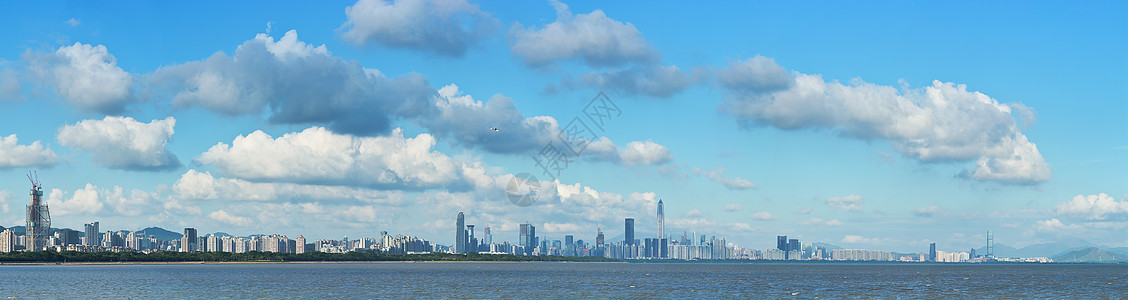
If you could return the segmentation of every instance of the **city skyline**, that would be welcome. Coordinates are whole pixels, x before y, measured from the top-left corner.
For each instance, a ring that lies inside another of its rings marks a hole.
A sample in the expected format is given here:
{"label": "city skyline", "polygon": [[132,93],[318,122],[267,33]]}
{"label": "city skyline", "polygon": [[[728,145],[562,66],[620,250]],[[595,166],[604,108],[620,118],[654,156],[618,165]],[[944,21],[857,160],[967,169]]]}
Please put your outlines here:
{"label": "city skyline", "polygon": [[[751,249],[778,249],[794,239],[853,248],[919,253],[931,246],[962,251],[995,243],[1014,247],[1078,239],[1111,247],[1128,247],[1128,118],[1128,29],[1122,26],[1125,3],[1033,4],[979,3],[655,3],[651,4],[541,1],[503,5],[483,2],[365,1],[323,3],[185,3],[151,4],[7,3],[0,12],[0,27],[14,29],[0,37],[0,227],[23,226],[29,198],[25,172],[37,170],[53,227],[80,230],[198,229],[200,233],[277,234],[314,240],[394,231],[448,246],[495,235],[511,242],[523,232],[591,241],[602,231],[610,244],[629,234],[638,240],[703,231]],[[475,228],[452,236],[453,218],[463,212]],[[671,22],[663,13],[684,16],[694,22]]]}

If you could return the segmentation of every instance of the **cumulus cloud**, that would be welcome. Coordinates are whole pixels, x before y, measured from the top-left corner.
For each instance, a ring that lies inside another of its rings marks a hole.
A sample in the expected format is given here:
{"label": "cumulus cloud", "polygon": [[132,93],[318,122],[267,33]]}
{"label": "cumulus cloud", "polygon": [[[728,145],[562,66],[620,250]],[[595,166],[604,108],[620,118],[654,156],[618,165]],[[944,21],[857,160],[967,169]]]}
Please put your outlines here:
{"label": "cumulus cloud", "polygon": [[685,215],[687,217],[700,217],[703,215],[701,211],[696,209],[691,209],[691,210],[686,212]]}
{"label": "cumulus cloud", "polygon": [[913,212],[914,215],[924,217],[930,217],[938,213],[946,211],[938,206],[932,205],[934,206],[919,207],[914,209]]}
{"label": "cumulus cloud", "polygon": [[728,178],[724,174],[728,171],[724,168],[718,167],[710,171],[705,171],[700,168],[694,168],[693,173],[697,175],[705,176],[710,179],[723,185],[729,189],[736,190],[759,189],[758,185],[754,184],[747,180],[737,177]]}
{"label": "cumulus cloud", "polygon": [[[497,153],[514,153],[535,151],[555,140],[560,128],[555,118],[547,116],[526,117],[517,109],[513,100],[502,95],[496,95],[484,102],[475,100],[472,96],[462,94],[457,85],[451,84],[441,88],[433,99],[434,107],[433,114],[424,116],[418,119],[418,123],[440,138],[449,138],[455,143],[470,147],[475,147]],[[498,128],[497,132],[489,129]]]}
{"label": "cumulus cloud", "polygon": [[337,134],[321,127],[312,127],[300,132],[286,134],[276,139],[259,130],[245,136],[240,135],[231,144],[219,143],[198,157],[197,161],[215,166],[228,176],[255,181],[274,181],[310,184],[340,185],[398,189],[419,189],[445,187],[466,189],[470,183],[466,175],[475,172],[475,166],[463,164],[433,149],[436,141],[430,134],[421,134],[412,138],[405,138],[401,129],[397,129],[387,136],[375,137],[359,137]]}
{"label": "cumulus cloud", "polygon": [[461,57],[469,47],[488,36],[498,28],[499,21],[486,12],[481,11],[477,5],[471,4],[464,0],[398,0],[394,1],[374,0],[361,0],[345,9],[347,20],[341,27],[344,31],[342,37],[347,41],[357,45],[374,44],[392,47],[426,51],[448,56]]}
{"label": "cumulus cloud", "polygon": [[250,224],[251,220],[246,217],[236,216],[232,215],[221,209],[213,212],[208,215],[210,219],[231,225],[242,227]]}
{"label": "cumulus cloud", "polygon": [[172,198],[180,200],[218,200],[260,202],[294,202],[316,200],[326,202],[359,203],[377,204],[393,206],[398,206],[406,204],[406,198],[401,191],[385,191],[370,189],[339,186],[308,185],[289,183],[263,183],[231,178],[215,177],[209,172],[200,172],[193,169],[183,174],[172,186]]}
{"label": "cumulus cloud", "polygon": [[847,211],[861,211],[863,203],[863,198],[859,195],[848,195],[850,196],[834,197],[829,197],[826,201],[827,205],[833,209]]}
{"label": "cumulus cloud", "polygon": [[758,212],[751,215],[752,219],[762,221],[766,221],[775,220],[777,217],[768,212],[764,211],[760,211],[762,212]]}
{"label": "cumulus cloud", "polygon": [[76,215],[74,214],[93,215],[99,213],[104,206],[99,196],[99,191],[97,187],[91,184],[87,183],[84,188],[69,193],[60,189],[52,189],[48,194],[46,201],[50,208],[51,214],[55,216]]}
{"label": "cumulus cloud", "polygon": [[0,136],[0,169],[5,169],[31,167],[51,167],[57,163],[57,155],[50,149],[40,143],[40,141],[35,141],[28,145],[19,145],[17,135],[13,134],[6,137]]}
{"label": "cumulus cloud", "polygon": [[1104,193],[1094,195],[1077,195],[1071,200],[1059,203],[1054,208],[1054,212],[1060,215],[1077,217],[1089,220],[1103,220],[1108,219],[1123,218],[1128,215],[1128,199],[1118,201],[1112,197]]}
{"label": "cumulus cloud", "polygon": [[[674,65],[643,65],[622,69],[586,73],[578,77],[579,83],[602,90],[615,91],[627,94],[639,94],[657,98],[668,98],[704,79],[704,74],[696,72],[688,73]],[[570,88],[574,85],[567,80],[561,83],[562,87]]]}
{"label": "cumulus cloud", "polygon": [[730,212],[743,210],[743,206],[741,204],[735,203],[730,203],[725,206],[723,210],[727,212]]}
{"label": "cumulus cloud", "polygon": [[270,122],[277,124],[322,124],[338,132],[368,135],[383,133],[390,129],[392,118],[426,115],[435,92],[423,76],[415,74],[389,78],[376,69],[366,69],[357,62],[332,56],[324,45],[316,46],[299,40],[296,31],[290,30],[277,40],[266,34],[259,34],[238,47],[232,57],[219,51],[205,60],[159,68],[151,77],[152,87],[157,90],[171,92],[174,106],[196,106],[226,114],[257,114],[268,108]]}
{"label": "cumulus cloud", "polygon": [[[787,74],[770,59],[757,57],[749,60],[735,62],[727,68],[718,72],[720,83],[729,90],[726,101],[719,107],[723,112],[734,115],[741,124],[748,126],[771,126],[787,130],[812,129],[828,129],[842,136],[863,139],[887,139],[902,155],[924,162],[956,162],[975,161],[975,167],[957,176],[1009,184],[1037,184],[1051,179],[1049,166],[1033,143],[1021,132],[1014,115],[1016,106],[1001,103],[985,94],[969,91],[965,85],[935,81],[928,87],[900,90],[855,79],[848,84],[824,81],[821,76],[798,73]],[[1024,108],[1019,115],[1030,115],[1032,111]]]}
{"label": "cumulus cloud", "polygon": [[1083,226],[1075,224],[1065,224],[1056,218],[1053,218],[1049,220],[1041,220],[1036,222],[1033,229],[1036,231],[1050,233],[1076,233],[1084,228]]}
{"label": "cumulus cloud", "polygon": [[92,46],[88,44],[76,43],[74,45],[61,47],[53,53],[44,53],[28,52],[25,56],[29,62],[28,69],[37,80],[53,88],[58,95],[66,99],[68,104],[87,111],[109,114],[120,114],[128,104],[140,101],[132,90],[133,76],[118,66],[116,59],[103,45]]}
{"label": "cumulus cloud", "polygon": [[166,171],[178,169],[181,165],[176,155],[169,151],[166,146],[171,141],[176,121],[172,116],[161,120],[153,120],[148,123],[143,123],[129,117],[114,117],[108,116],[101,120],[84,120],[72,125],[66,125],[59,129],[57,139],[61,145],[82,149],[90,153],[96,164],[115,169],[146,171]]}
{"label": "cumulus cloud", "polygon": [[605,137],[601,138],[590,143],[583,153],[585,156],[595,160],[610,161],[618,163],[626,166],[643,165],[661,165],[672,161],[673,157],[669,149],[663,145],[650,141],[635,141],[627,143],[624,149],[620,150],[611,140]]}
{"label": "cumulus cloud", "polygon": [[591,67],[609,67],[620,66],[630,63],[648,63],[658,60],[660,56],[633,25],[608,18],[602,10],[596,10],[587,14],[573,15],[566,4],[553,0],[552,2],[557,14],[556,20],[542,28],[525,27],[518,23],[510,29],[511,51],[522,58],[526,65],[537,67],[548,65],[558,61],[577,59]]}

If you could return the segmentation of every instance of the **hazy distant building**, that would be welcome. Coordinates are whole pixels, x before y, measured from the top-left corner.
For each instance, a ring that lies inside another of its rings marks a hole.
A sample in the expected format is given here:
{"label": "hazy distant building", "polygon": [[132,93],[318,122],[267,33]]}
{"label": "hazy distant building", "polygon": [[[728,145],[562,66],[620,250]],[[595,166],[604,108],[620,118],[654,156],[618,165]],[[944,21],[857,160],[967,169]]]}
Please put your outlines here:
{"label": "hazy distant building", "polygon": [[633,245],[635,240],[634,231],[635,226],[634,225],[634,218],[625,218],[624,241],[624,245]]}
{"label": "hazy distant building", "polygon": [[296,245],[295,252],[297,254],[301,254],[305,253],[306,244],[306,240],[303,235],[299,235],[296,240],[295,247]]}
{"label": "hazy distant building", "polygon": [[194,228],[185,228],[183,236],[181,240],[181,247],[180,252],[193,252],[198,250],[198,241],[197,230]]}
{"label": "hazy distant building", "polygon": [[85,245],[96,246],[100,245],[101,241],[99,227],[99,222],[93,222],[88,224],[84,224]]}
{"label": "hazy distant building", "polygon": [[466,245],[468,241],[465,223],[465,217],[463,212],[459,212],[457,215],[456,226],[456,239],[454,245],[454,253],[467,253]]}
{"label": "hazy distant building", "polygon": [[989,230],[987,231],[986,240],[986,244],[987,242],[985,256],[988,257],[993,257],[995,254],[995,245],[993,239],[993,233]]}
{"label": "hazy distant building", "polygon": [[666,237],[664,231],[664,205],[662,200],[660,199],[657,206],[657,239],[665,239]]}
{"label": "hazy distant building", "polygon": [[478,253],[478,240],[475,236],[474,229],[475,225],[466,225],[467,230],[468,234],[468,238],[465,247],[466,253]]}

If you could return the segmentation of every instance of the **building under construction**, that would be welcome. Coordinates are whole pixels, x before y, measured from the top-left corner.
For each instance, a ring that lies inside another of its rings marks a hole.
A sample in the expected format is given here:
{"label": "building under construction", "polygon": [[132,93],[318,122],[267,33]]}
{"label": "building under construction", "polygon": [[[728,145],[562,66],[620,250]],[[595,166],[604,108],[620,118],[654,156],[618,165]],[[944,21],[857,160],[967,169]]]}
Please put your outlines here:
{"label": "building under construction", "polygon": [[43,194],[41,186],[37,178],[37,174],[29,172],[28,177],[32,184],[30,195],[31,201],[27,208],[26,221],[25,248],[28,251],[40,251],[47,250],[48,240],[50,233],[51,220],[47,205],[41,199]]}

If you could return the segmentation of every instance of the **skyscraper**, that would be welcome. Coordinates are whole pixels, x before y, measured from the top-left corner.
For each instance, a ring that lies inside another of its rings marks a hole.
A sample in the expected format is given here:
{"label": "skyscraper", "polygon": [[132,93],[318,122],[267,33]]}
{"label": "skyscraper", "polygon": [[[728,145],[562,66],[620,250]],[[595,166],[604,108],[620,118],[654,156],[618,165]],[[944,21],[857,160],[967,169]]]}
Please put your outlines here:
{"label": "skyscraper", "polygon": [[454,253],[466,253],[466,245],[468,241],[467,234],[465,230],[465,218],[463,212],[459,212],[457,215],[456,228],[456,240],[454,244]]}
{"label": "skyscraper", "polygon": [[483,244],[488,245],[492,244],[492,235],[489,224],[484,229],[484,237]]}
{"label": "skyscraper", "polygon": [[478,245],[477,244],[477,239],[474,233],[474,225],[466,225],[467,227],[468,237],[465,249],[467,253],[474,253],[478,252],[477,249]]}
{"label": "skyscraper", "polygon": [[995,244],[994,246],[993,236],[992,232],[989,230],[987,231],[986,240],[987,238],[986,252],[985,256],[989,257],[993,257],[994,256]]}
{"label": "skyscraper", "polygon": [[936,243],[930,243],[929,257],[929,261],[934,262],[938,261],[937,260]]}
{"label": "skyscraper", "polygon": [[520,232],[519,243],[524,247],[524,251],[526,255],[531,255],[534,249],[537,245],[535,234],[535,228],[532,224],[526,223],[524,224],[520,224]]}
{"label": "skyscraper", "polygon": [[101,241],[100,237],[101,237],[99,229],[99,222],[92,222],[84,225],[84,234],[86,239],[85,244],[92,246],[96,246],[100,245]]}
{"label": "skyscraper", "polygon": [[50,232],[51,221],[47,205],[41,201],[43,193],[39,182],[29,172],[28,177],[32,184],[30,192],[30,202],[26,208],[25,247],[28,251],[42,251],[47,249]]}
{"label": "skyscraper", "polygon": [[194,228],[184,228],[184,234],[181,240],[181,252],[193,252],[198,250],[198,244],[197,230]]}
{"label": "skyscraper", "polygon": [[625,218],[624,245],[633,245],[635,240],[634,231],[634,218]]}
{"label": "skyscraper", "polygon": [[784,253],[784,258],[787,259],[788,252],[790,251],[787,236],[777,236],[777,249],[778,249]]}
{"label": "skyscraper", "polygon": [[666,238],[664,231],[664,205],[662,200],[660,199],[657,206],[657,238],[662,239]]}

